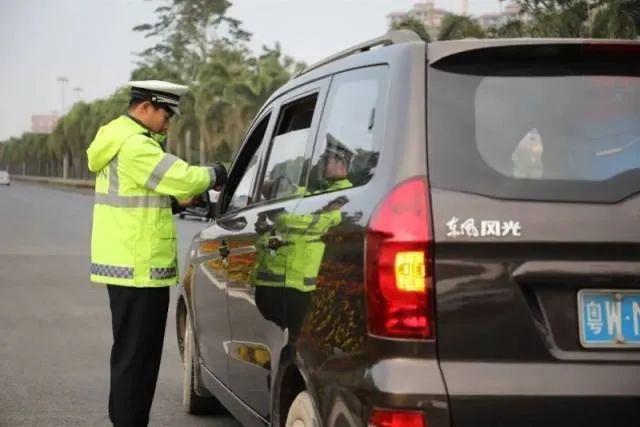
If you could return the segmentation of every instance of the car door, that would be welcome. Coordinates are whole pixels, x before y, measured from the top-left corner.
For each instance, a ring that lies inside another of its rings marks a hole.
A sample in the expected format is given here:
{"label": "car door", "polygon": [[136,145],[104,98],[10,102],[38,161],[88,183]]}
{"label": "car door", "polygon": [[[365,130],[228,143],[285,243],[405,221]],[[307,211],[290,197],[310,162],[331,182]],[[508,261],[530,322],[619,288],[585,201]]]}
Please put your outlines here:
{"label": "car door", "polygon": [[236,229],[224,237],[228,252],[227,263],[227,277],[229,316],[231,328],[231,340],[228,345],[230,383],[233,392],[265,419],[270,417],[270,393],[272,372],[278,365],[281,350],[286,344],[289,331],[283,316],[283,292],[287,254],[289,250],[287,219],[300,199],[307,173],[314,135],[319,117],[319,111],[324,100],[328,78],[310,84],[289,93],[278,102],[277,119],[264,158],[260,182],[253,197],[258,202],[247,209],[235,212],[220,219],[220,223],[230,222],[237,225]]}
{"label": "car door", "polygon": [[[319,372],[328,357],[336,356],[341,357],[363,351],[366,321],[363,295],[366,223],[371,206],[371,197],[378,189],[364,187],[373,176],[378,162],[384,132],[389,80],[387,66],[382,65],[351,70],[336,74],[332,80],[319,126],[304,198],[298,203],[294,215],[300,242],[289,255],[287,275],[301,274],[308,286],[296,292],[289,292],[285,301],[286,320],[296,332],[292,337],[309,370]],[[318,382],[315,386],[334,386]]]}
{"label": "car door", "polygon": [[227,268],[224,250],[227,236],[242,227],[241,217],[235,214],[252,203],[251,196],[253,192],[262,153],[262,142],[270,124],[271,111],[267,110],[257,121],[249,133],[230,171],[228,184],[219,200],[227,200],[226,206],[227,214],[218,219],[197,237],[198,252],[195,265],[192,295],[194,318],[194,327],[199,347],[199,353],[205,367],[223,383],[228,385],[228,372],[227,345],[230,339],[229,319],[227,305]]}

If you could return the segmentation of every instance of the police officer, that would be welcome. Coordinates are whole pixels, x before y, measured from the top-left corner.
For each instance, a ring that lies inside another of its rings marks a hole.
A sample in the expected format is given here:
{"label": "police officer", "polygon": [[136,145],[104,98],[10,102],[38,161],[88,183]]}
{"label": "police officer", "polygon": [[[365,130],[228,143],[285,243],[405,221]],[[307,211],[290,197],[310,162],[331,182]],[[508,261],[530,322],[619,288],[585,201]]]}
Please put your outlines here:
{"label": "police officer", "polygon": [[191,204],[194,197],[212,188],[218,189],[226,183],[227,173],[221,163],[210,167],[191,166],[177,157],[164,152],[162,145],[172,116],[179,113],[179,100],[189,87],[161,81],[134,81],[129,83],[131,94],[128,112],[100,128],[87,151],[89,169],[96,173],[95,196],[91,250],[91,281],[107,285],[112,317],[113,339],[110,363],[111,373],[109,403],[109,416],[114,426],[147,426],[160,364],[169,300],[169,286],[178,283],[176,230],[172,215],[172,197],[182,206]]}

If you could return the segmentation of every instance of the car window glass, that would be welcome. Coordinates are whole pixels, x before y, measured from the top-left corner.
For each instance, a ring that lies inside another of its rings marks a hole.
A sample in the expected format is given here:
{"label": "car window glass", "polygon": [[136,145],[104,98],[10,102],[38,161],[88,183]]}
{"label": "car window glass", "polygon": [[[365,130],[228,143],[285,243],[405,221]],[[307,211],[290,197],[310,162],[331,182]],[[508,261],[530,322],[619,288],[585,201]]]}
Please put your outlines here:
{"label": "car window glass", "polygon": [[565,46],[552,49],[543,46],[517,50],[495,49],[492,60],[474,53],[467,53],[431,67],[428,73],[428,124],[429,176],[431,186],[499,198],[524,200],[609,203],[619,201],[639,191],[637,183],[640,178],[640,74],[637,60],[631,55],[627,58],[615,49],[590,52],[579,46]]}
{"label": "car window glass", "polygon": [[488,165],[505,176],[519,179],[603,181],[638,167],[640,156],[640,78],[616,76],[546,76],[542,77],[487,77],[480,81],[475,94],[475,131],[477,148],[483,159]]}
{"label": "car window glass", "polygon": [[[269,121],[270,115],[267,115],[256,127],[248,139],[246,146],[248,150],[255,150],[249,161],[243,169],[242,176],[239,180],[238,184],[232,194],[227,210],[231,211],[245,207],[251,204],[251,190],[252,184],[258,172],[259,160],[264,137]],[[239,173],[234,170],[231,174]]]}
{"label": "car window glass", "polygon": [[377,164],[379,155],[379,143],[384,122],[384,108],[387,88],[386,67],[376,67],[346,72],[336,76],[331,86],[325,110],[320,126],[312,163],[307,194],[332,191],[362,185],[369,181]]}
{"label": "car window glass", "polygon": [[317,99],[317,93],[295,101],[282,107],[272,144],[264,179],[261,188],[261,196],[263,200],[271,200],[289,196],[295,194],[299,191],[304,169],[306,147],[309,141],[310,130]]}

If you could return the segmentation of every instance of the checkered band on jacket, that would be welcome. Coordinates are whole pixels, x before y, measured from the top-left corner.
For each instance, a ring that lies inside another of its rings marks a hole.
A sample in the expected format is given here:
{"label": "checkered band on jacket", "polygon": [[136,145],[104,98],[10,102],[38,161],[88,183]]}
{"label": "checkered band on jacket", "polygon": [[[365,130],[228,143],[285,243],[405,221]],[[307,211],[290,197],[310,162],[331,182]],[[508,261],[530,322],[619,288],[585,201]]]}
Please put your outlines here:
{"label": "checkered band on jacket", "polygon": [[120,278],[127,279],[132,279],[134,275],[134,269],[130,267],[125,267],[109,265],[91,263],[91,274],[106,277]]}

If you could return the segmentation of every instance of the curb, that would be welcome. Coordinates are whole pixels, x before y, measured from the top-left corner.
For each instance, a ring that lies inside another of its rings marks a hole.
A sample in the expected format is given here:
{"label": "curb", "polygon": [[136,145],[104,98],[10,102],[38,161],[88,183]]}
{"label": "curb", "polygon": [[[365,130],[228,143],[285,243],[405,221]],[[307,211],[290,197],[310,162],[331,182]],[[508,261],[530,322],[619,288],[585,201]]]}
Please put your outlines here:
{"label": "curb", "polygon": [[63,185],[75,187],[86,188],[94,188],[96,182],[92,180],[83,180],[69,179],[48,177],[15,175],[11,175],[10,180],[33,182],[43,183],[48,184]]}

